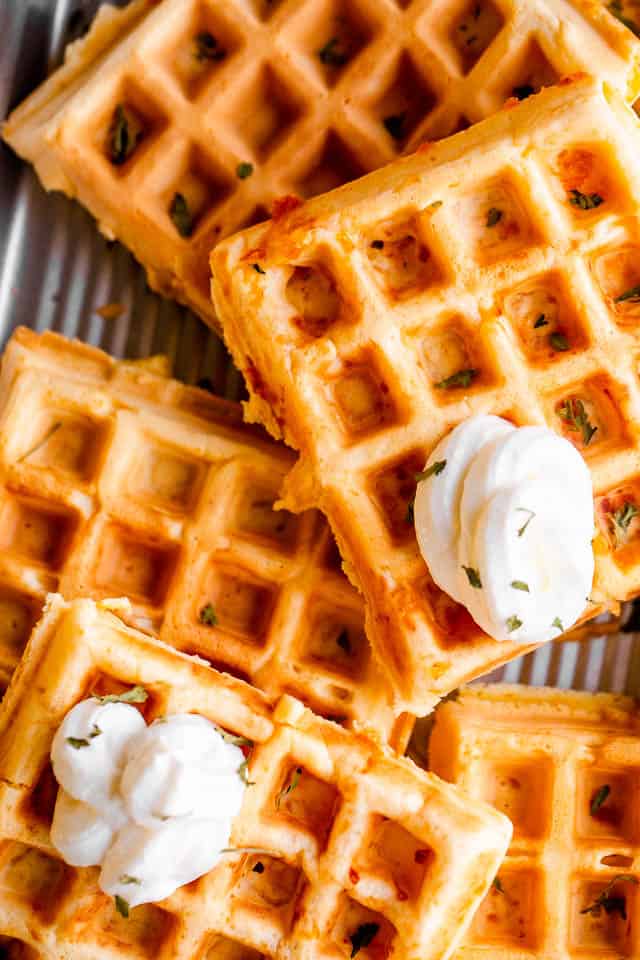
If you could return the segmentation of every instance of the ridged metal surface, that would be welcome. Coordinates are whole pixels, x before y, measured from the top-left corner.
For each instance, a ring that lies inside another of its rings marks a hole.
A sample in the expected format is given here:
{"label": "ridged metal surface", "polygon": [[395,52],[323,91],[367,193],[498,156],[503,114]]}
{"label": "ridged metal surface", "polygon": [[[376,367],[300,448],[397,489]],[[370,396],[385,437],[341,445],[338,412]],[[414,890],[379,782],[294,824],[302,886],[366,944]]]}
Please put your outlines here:
{"label": "ridged metal surface", "polygon": [[[0,337],[3,347],[15,326],[22,324],[38,330],[52,329],[100,347],[117,356],[136,358],[164,352],[173,359],[175,375],[191,383],[209,377],[216,391],[237,399],[242,389],[240,378],[229,362],[223,343],[189,312],[148,292],[142,270],[120,245],[107,243],[99,234],[92,219],[76,204],[60,196],[44,194],[32,171],[2,146],[0,150]],[[96,11],[98,0],[0,0],[0,118],[29,93],[60,60],[66,43]],[[640,692],[640,633],[628,633],[581,642],[553,643],[492,673],[486,680],[632,693]],[[109,303],[124,304],[124,313],[115,319],[103,319],[95,310]]]}

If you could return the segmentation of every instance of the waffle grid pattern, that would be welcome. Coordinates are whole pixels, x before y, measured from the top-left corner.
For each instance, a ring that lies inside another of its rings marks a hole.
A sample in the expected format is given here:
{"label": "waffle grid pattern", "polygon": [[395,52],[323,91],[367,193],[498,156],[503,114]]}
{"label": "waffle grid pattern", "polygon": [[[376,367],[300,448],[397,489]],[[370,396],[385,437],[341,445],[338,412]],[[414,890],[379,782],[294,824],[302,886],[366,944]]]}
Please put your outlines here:
{"label": "waffle grid pattern", "polygon": [[[640,837],[634,799],[640,773],[640,717],[636,703],[630,699],[606,694],[595,695],[522,687],[497,686],[464,689],[459,700],[439,707],[430,743],[430,769],[465,789],[475,799],[482,798],[507,814],[514,824],[514,840],[494,885],[477,913],[463,947],[455,953],[456,960],[479,960],[489,954],[496,960],[516,960],[535,955],[554,960],[600,960],[604,957],[639,957],[638,916]],[[609,909],[585,912],[603,893],[608,896]],[[613,883],[620,876],[636,879]],[[599,807],[604,787],[610,789]]]}
{"label": "waffle grid pattern", "polygon": [[[3,134],[17,151],[35,164],[46,186],[76,195],[98,219],[103,231],[122,240],[146,267],[152,287],[186,302],[210,323],[216,322],[209,296],[208,254],[216,242],[230,233],[266,218],[275,199],[288,194],[307,197],[325,192],[385,164],[425,139],[441,138],[495,112],[510,95],[522,97],[596,61],[601,75],[631,98],[640,84],[640,48],[630,32],[596,4],[581,0],[480,0],[413,0],[236,0],[223,4],[209,0],[138,0],[121,12],[102,13],[85,44],[74,48],[67,64],[8,120]],[[128,126],[115,134],[119,120]]]}
{"label": "waffle grid pattern", "polygon": [[207,659],[219,668],[249,680],[272,696],[291,692],[319,712],[350,723],[361,721],[403,749],[412,721],[391,711],[389,691],[373,663],[364,630],[362,602],[341,571],[339,558],[326,522],[314,511],[300,517],[272,509],[281,481],[291,463],[290,453],[254,429],[242,425],[239,406],[131,364],[113,362],[106,354],[51,334],[37,335],[23,329],[14,334],[3,359],[0,392],[0,660],[6,678],[15,666],[48,592],[61,591],[67,598],[127,596],[133,603],[132,622],[174,646]]}
{"label": "waffle grid pattern", "polygon": [[[541,423],[564,434],[584,455],[593,475],[600,529],[595,545],[598,575],[584,617],[593,616],[604,604],[629,598],[640,589],[639,523],[635,517],[621,529],[613,520],[625,503],[636,505],[639,395],[636,369],[640,235],[636,216],[640,185],[635,157],[640,141],[636,120],[620,101],[606,99],[601,84],[584,77],[546,91],[460,135],[294,211],[285,218],[229,239],[213,252],[214,297],[235,362],[245,374],[252,396],[247,412],[300,451],[301,457],[285,484],[284,502],[291,510],[319,506],[330,520],[349,572],[367,600],[369,635],[397,690],[399,701],[418,707],[425,691],[445,692],[515,655],[513,645],[496,643],[480,633],[465,612],[434,587],[417,547],[410,510],[417,474],[437,440],[470,414],[495,413],[520,424]],[[580,209],[572,197],[596,196],[592,209]],[[585,440],[579,414],[597,431]]]}
{"label": "waffle grid pattern", "polygon": [[[360,736],[314,716],[293,698],[283,697],[273,712],[260,693],[130,629],[88,600],[68,605],[55,596],[30,643],[26,657],[7,694],[0,719],[0,835],[0,931],[19,940],[42,944],[46,957],[156,957],[160,960],[247,960],[292,957],[339,959],[351,954],[351,938],[364,923],[377,924],[376,936],[361,951],[364,960],[426,960],[450,956],[452,928],[462,934],[504,855],[510,836],[510,823],[486,804],[472,804],[456,789]],[[96,868],[76,869],[61,863],[47,840],[56,790],[48,759],[52,736],[67,711],[89,693],[119,691],[137,683],[150,695],[142,708],[146,719],[179,712],[196,712],[252,742],[248,771],[252,784],[233,827],[232,846],[261,850],[227,857],[214,870],[160,903],[134,908],[126,921],[96,885]],[[21,737],[30,737],[34,748],[25,755]],[[296,789],[284,791],[297,771]]]}

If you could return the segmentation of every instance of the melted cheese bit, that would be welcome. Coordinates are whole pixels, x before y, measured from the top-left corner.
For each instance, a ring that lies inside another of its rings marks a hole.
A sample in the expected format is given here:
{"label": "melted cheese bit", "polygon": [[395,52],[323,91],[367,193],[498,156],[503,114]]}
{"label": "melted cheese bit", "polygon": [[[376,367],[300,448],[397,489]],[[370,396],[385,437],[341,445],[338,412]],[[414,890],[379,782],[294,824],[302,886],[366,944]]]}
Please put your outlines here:
{"label": "melted cheese bit", "polygon": [[591,543],[594,529],[591,475],[582,457],[570,443],[545,427],[516,427],[496,416],[478,416],[462,423],[440,442],[429,458],[424,472],[439,463],[439,473],[434,470],[418,484],[414,512],[419,548],[437,585],[465,607],[483,630],[495,639],[531,643],[547,641],[572,626],[583,611],[593,582],[594,561]]}

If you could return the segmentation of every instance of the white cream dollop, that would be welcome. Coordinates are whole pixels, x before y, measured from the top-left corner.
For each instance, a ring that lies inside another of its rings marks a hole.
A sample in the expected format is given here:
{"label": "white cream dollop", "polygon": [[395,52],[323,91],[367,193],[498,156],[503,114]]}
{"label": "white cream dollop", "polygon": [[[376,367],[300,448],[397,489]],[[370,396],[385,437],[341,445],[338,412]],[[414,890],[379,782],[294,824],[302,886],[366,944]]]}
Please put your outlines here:
{"label": "white cream dollop", "polygon": [[246,785],[240,771],[245,759],[239,747],[227,741],[218,729],[204,717],[187,714],[158,719],[148,728],[139,711],[125,703],[101,703],[93,697],[76,705],[67,715],[54,737],[51,752],[53,771],[60,785],[50,838],[67,863],[76,866],[101,866],[99,884],[106,893],[120,898],[130,907],[163,899],[179,888],[211,870],[229,843],[232,821],[241,808]]}
{"label": "white cream dollop", "polygon": [[584,460],[572,444],[545,427],[516,427],[497,416],[476,416],[460,424],[436,446],[424,469],[431,474],[418,483],[414,511],[419,548],[436,584],[456,601],[464,605],[481,628],[495,639],[529,643],[545,642],[571,627],[586,608],[594,573],[592,541],[594,531],[592,479]]}

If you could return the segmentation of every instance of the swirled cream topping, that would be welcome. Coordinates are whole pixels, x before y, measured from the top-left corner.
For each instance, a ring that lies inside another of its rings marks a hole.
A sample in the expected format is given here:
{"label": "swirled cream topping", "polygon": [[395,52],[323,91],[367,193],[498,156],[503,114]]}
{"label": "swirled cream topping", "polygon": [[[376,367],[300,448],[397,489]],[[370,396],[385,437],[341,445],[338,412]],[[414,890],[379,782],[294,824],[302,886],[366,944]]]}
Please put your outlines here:
{"label": "swirled cream topping", "polygon": [[127,703],[90,698],[77,704],[66,716],[54,738],[51,753],[54,774],[60,785],[51,832],[52,841],[67,863],[76,866],[101,866],[99,884],[103,891],[115,897],[118,908],[123,914],[138,904],[158,901],[212,869],[229,843],[232,821],[241,808],[245,787],[244,756],[241,749],[204,717],[184,713],[160,719],[148,726],[139,712]]}
{"label": "swirled cream topping", "polygon": [[571,627],[585,609],[592,586],[594,563],[592,544],[594,529],[592,484],[589,471],[579,452],[567,441],[546,427],[517,427],[496,416],[476,416],[459,425],[435,447],[418,482],[414,510],[416,533],[420,550],[436,584],[469,611],[476,623],[494,639],[530,643],[547,641]]}

